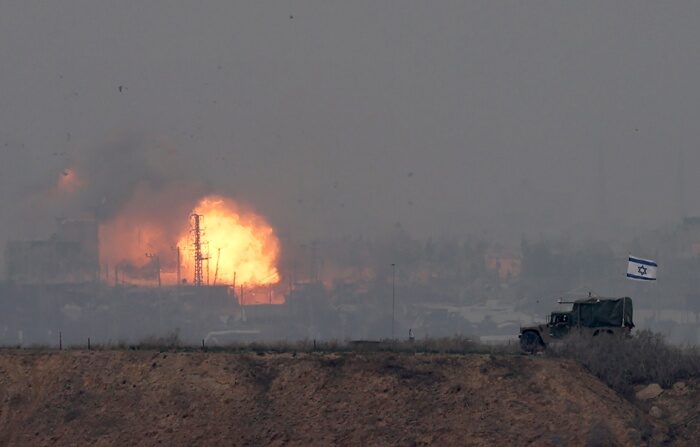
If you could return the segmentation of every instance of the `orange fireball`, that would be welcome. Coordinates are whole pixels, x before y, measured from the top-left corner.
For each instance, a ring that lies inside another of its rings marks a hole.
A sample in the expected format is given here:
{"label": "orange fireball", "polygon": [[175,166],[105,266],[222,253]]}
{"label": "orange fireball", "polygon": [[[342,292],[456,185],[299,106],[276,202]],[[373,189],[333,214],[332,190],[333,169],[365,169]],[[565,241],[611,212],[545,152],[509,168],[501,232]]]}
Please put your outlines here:
{"label": "orange fireball", "polygon": [[[263,218],[251,212],[242,209],[232,201],[220,196],[208,196],[200,200],[191,214],[200,214],[202,250],[204,261],[204,280],[206,284],[208,275],[210,284],[235,284],[244,284],[249,287],[279,283],[280,277],[276,266],[279,257],[280,245],[273,229]],[[195,267],[194,256],[194,238],[191,229],[180,236],[178,245],[185,255],[182,260],[182,276],[189,281],[193,280]]]}

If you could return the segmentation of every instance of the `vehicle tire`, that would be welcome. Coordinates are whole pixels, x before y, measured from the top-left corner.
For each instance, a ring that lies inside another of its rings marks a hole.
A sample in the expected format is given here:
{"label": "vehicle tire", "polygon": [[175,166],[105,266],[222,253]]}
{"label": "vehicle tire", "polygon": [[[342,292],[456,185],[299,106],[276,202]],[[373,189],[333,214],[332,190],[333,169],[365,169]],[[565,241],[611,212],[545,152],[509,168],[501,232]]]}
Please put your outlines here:
{"label": "vehicle tire", "polygon": [[594,337],[601,335],[614,335],[614,333],[612,330],[608,329],[606,330],[596,330],[593,334]]}
{"label": "vehicle tire", "polygon": [[533,353],[537,352],[544,349],[544,345],[539,335],[535,332],[531,331],[527,331],[520,335],[520,342],[521,348],[524,352]]}

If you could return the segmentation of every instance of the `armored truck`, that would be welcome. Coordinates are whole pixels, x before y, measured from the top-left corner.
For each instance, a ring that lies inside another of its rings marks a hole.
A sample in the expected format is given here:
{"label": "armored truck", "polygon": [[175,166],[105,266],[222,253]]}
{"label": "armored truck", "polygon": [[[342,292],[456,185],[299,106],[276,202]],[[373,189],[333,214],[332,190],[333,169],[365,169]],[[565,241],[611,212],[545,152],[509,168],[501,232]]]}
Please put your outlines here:
{"label": "armored truck", "polygon": [[589,297],[585,299],[568,302],[558,301],[562,304],[572,304],[572,309],[568,311],[552,312],[545,324],[533,325],[521,327],[519,336],[521,348],[527,352],[534,352],[542,350],[551,343],[563,339],[571,334],[578,334],[585,337],[612,336],[628,336],[634,326],[632,319],[633,315],[633,308],[632,299],[628,297],[616,298],[605,298]]}

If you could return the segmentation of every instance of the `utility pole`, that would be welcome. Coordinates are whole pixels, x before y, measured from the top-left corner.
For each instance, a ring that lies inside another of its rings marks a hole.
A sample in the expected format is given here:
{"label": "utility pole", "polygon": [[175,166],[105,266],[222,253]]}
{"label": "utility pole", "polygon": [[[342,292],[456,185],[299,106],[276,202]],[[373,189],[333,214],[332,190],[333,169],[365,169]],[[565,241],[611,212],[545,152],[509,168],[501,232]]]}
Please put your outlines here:
{"label": "utility pole", "polygon": [[314,240],[311,244],[311,262],[312,276],[312,280],[314,283],[318,282],[317,259],[317,241]]}
{"label": "utility pole", "polygon": [[598,171],[597,175],[598,179],[598,206],[599,220],[604,226],[608,225],[609,221],[607,193],[607,178],[605,168],[605,148],[602,144],[598,150]]}
{"label": "utility pole", "polygon": [[206,260],[206,285],[209,286],[210,284],[210,258],[211,260],[209,243],[207,240],[206,245],[206,255],[204,259]]}
{"label": "utility pole", "polygon": [[158,287],[160,288],[161,286],[161,271],[160,260],[159,255],[151,253],[146,253],[146,257],[153,260],[153,261],[155,265],[157,278]]}
{"label": "utility pole", "polygon": [[181,264],[180,255],[181,257],[180,251],[180,247],[176,245],[177,257],[177,283],[178,287],[180,286],[181,282]]}
{"label": "utility pole", "polygon": [[395,291],[396,265],[393,263],[391,264],[392,268],[392,322],[391,331],[392,339],[394,339],[395,333]]}
{"label": "utility pole", "polygon": [[210,284],[210,255],[209,244],[210,243],[206,242],[206,256],[203,258],[206,262],[206,285],[209,286]]}
{"label": "utility pole", "polygon": [[217,257],[216,261],[215,268],[214,276],[213,285],[216,285],[218,277],[219,265],[219,263],[221,248],[218,248],[217,253]]}
{"label": "utility pole", "polygon": [[686,216],[685,201],[684,160],[684,156],[682,147],[679,147],[678,152],[678,159],[677,182],[677,204],[679,217],[679,221],[681,224]]}

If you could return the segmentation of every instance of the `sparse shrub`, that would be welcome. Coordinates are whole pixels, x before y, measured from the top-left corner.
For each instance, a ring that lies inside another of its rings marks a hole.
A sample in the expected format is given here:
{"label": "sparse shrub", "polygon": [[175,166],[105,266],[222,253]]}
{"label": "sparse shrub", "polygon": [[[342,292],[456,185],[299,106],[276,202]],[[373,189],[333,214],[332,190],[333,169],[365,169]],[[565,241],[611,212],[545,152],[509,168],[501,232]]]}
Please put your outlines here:
{"label": "sparse shrub", "polygon": [[653,434],[654,428],[647,418],[643,417],[638,413],[633,416],[632,425],[635,429],[639,435],[640,441],[646,442],[652,438]]}
{"label": "sparse shrub", "polygon": [[[435,338],[430,338],[413,342],[416,349],[422,352],[427,352],[453,354],[460,354],[473,353],[481,350],[483,347],[479,342],[474,340],[474,339],[461,336],[453,336],[455,337]],[[405,343],[410,346],[410,343]]]}
{"label": "sparse shrub", "polygon": [[321,357],[319,360],[319,364],[324,367],[329,368],[337,368],[342,367],[345,363],[345,358],[341,357],[337,358],[333,358]]}
{"label": "sparse shrub", "polygon": [[[269,353],[314,353],[373,352],[453,354],[461,355],[472,354],[498,354],[515,355],[520,353],[519,345],[515,344],[482,344],[478,339],[460,336],[414,340],[363,340],[359,341],[319,340],[302,340],[294,341],[280,340],[276,341],[234,342],[223,344],[207,343],[193,344],[182,341],[177,330],[167,335],[147,337],[134,343],[128,343],[123,340],[100,342],[93,340],[92,350],[135,350],[158,351],[169,350],[241,353],[255,352],[260,354]],[[85,345],[65,346],[64,349],[85,349]],[[49,346],[37,347],[37,349],[56,349]]]}
{"label": "sparse shrub", "polygon": [[474,339],[461,336],[453,336],[455,337],[431,338],[411,341],[401,340],[387,340],[376,342],[359,344],[355,343],[352,344],[352,350],[357,350],[375,352],[389,352],[459,354],[490,353],[515,353],[517,350],[511,350],[509,346],[505,345],[485,345]]}
{"label": "sparse shrub", "polygon": [[603,421],[596,421],[591,427],[588,433],[586,442],[586,446],[608,446],[615,445],[615,439],[607,424]]}
{"label": "sparse shrub", "polygon": [[643,329],[630,338],[608,337],[595,337],[591,338],[571,336],[562,343],[547,350],[549,356],[569,358],[575,360],[617,392],[630,398],[635,384],[656,383],[667,389],[676,381],[700,374],[700,353],[696,348],[676,346],[668,344],[662,335]]}
{"label": "sparse shrub", "polygon": [[133,345],[133,349],[146,350],[171,349],[176,349],[182,346],[178,330],[177,330],[163,337],[150,337],[140,341],[137,345]]}

